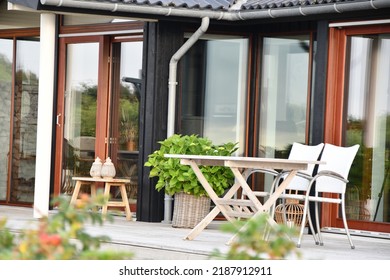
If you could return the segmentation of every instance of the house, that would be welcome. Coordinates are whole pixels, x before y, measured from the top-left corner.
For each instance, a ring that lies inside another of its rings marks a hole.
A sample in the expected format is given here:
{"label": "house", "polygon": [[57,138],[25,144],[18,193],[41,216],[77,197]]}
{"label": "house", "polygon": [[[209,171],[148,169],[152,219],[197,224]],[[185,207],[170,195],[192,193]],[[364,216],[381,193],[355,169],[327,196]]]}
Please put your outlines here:
{"label": "house", "polygon": [[[347,193],[347,209],[350,228],[365,231],[390,232],[390,184],[388,178],[390,146],[390,94],[390,0],[217,0],[194,1],[190,0],[77,0],[2,0],[0,4],[0,93],[2,107],[0,113],[0,140],[3,148],[0,153],[0,203],[10,205],[36,205],[38,217],[48,209],[50,196],[70,192],[73,185],[71,176],[87,174],[95,156],[103,159],[110,156],[116,164],[119,175],[129,177],[133,182],[128,192],[139,221],[158,222],[164,220],[164,209],[171,199],[154,190],[154,182],[143,165],[148,155],[157,148],[157,142],[174,133],[204,135],[216,142],[239,141],[239,155],[285,158],[293,141],[311,144],[326,142],[346,146],[357,144],[361,146],[352,168]],[[331,228],[341,227],[341,219],[333,218],[337,207],[329,207],[322,210],[322,225]],[[262,189],[271,178],[257,178],[254,187]]]}

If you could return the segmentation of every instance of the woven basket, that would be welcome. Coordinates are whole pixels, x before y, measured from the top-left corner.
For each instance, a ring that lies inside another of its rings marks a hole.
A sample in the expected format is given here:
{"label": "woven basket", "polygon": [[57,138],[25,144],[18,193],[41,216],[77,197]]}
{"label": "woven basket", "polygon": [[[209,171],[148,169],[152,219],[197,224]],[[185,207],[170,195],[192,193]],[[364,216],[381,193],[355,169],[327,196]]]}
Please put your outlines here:
{"label": "woven basket", "polygon": [[302,222],[304,205],[299,203],[299,201],[294,199],[287,199],[285,204],[280,204],[276,206],[275,211],[275,219],[277,223],[282,224],[284,223],[284,219],[283,217],[285,211],[286,216],[286,220],[290,226],[294,226],[298,227],[300,226]]}
{"label": "woven basket", "polygon": [[210,205],[211,201],[209,197],[198,197],[181,192],[174,195],[174,206],[172,222],[172,227],[181,228],[194,228],[210,211]]}

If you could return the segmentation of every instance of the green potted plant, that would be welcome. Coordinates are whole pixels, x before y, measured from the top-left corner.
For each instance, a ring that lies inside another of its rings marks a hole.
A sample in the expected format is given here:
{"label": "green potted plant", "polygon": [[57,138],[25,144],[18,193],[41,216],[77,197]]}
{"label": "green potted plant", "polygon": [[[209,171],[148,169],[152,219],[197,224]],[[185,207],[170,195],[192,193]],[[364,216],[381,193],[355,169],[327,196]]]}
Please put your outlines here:
{"label": "green potted plant", "polygon": [[[192,228],[208,214],[210,209],[210,199],[194,173],[190,166],[182,165],[179,159],[167,158],[163,155],[169,154],[209,155],[222,156],[231,156],[237,149],[237,143],[230,142],[219,145],[214,144],[207,138],[196,135],[182,135],[176,134],[160,142],[160,148],[149,155],[148,160],[145,164],[145,166],[151,167],[149,177],[159,177],[155,187],[159,191],[164,190],[167,195],[174,195],[174,206],[172,224],[173,227],[187,227]],[[200,169],[218,196],[221,196],[234,182],[234,176],[229,168],[218,166],[201,166]],[[200,212],[194,213],[194,209],[199,209]]]}

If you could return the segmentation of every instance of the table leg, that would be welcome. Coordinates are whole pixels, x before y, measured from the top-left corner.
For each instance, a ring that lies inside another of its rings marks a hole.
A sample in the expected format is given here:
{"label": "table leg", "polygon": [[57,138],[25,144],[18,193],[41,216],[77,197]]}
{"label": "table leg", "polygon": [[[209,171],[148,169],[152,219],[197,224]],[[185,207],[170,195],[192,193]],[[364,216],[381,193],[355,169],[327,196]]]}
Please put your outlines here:
{"label": "table leg", "polygon": [[70,203],[70,204],[74,205],[76,202],[77,201],[81,186],[81,181],[76,181],[76,183],[72,196]]}
{"label": "table leg", "polygon": [[192,240],[196,238],[207,226],[215,217],[219,214],[220,210],[218,207],[214,207],[212,211],[200,222],[198,223],[184,239],[187,240]]}
{"label": "table leg", "polygon": [[[233,167],[229,168],[231,169],[235,177],[240,184],[240,185],[244,192],[245,190],[246,195],[250,201],[254,203],[255,206],[259,211],[263,206],[258,199],[253,193],[252,190],[247,183],[247,182],[244,177],[245,175],[244,175],[240,172],[238,168]],[[246,174],[246,171],[244,171],[244,174]]]}
{"label": "table leg", "polygon": [[126,217],[127,220],[131,220],[131,212],[128,199],[126,190],[125,185],[126,184],[121,184],[120,187],[121,194],[122,200],[124,204],[125,207]]}
{"label": "table leg", "polygon": [[[220,206],[217,201],[216,205],[210,213],[191,230],[191,231],[184,239],[188,240],[192,240],[196,238],[207,226],[221,211],[222,206]],[[237,181],[229,190],[225,195],[223,198],[228,199],[230,199],[236,193],[240,186],[240,185]],[[225,217],[230,221],[232,222],[232,218],[226,215]]]}
{"label": "table leg", "polygon": [[[105,183],[104,192],[104,196],[108,198],[109,201],[110,198],[110,187],[111,187],[110,183]],[[108,207],[108,203],[110,202],[106,201],[108,202],[104,204],[102,208],[102,212],[103,218],[107,213]]]}
{"label": "table leg", "polygon": [[91,197],[93,200],[96,199],[97,191],[96,187],[96,183],[94,182],[92,182],[90,188],[91,186]]}
{"label": "table leg", "polygon": [[285,190],[292,180],[297,173],[298,171],[296,170],[292,170],[288,175],[282,182],[278,187],[277,185],[275,190],[270,196],[264,204],[263,207],[263,209],[270,209],[271,207]]}
{"label": "table leg", "polygon": [[[198,179],[201,184],[206,191],[210,198],[219,209],[220,211],[225,217],[228,221],[232,222],[233,220],[227,213],[224,206],[219,204],[218,201],[219,197],[218,196],[213,189],[206,179],[198,166],[194,161],[190,160],[188,162],[189,166],[190,165]],[[235,183],[225,195],[223,198],[225,198],[229,199],[233,196],[240,186],[238,183]],[[211,222],[210,220],[209,223]]]}
{"label": "table leg", "polygon": [[[96,203],[97,191],[96,187],[96,183],[95,182],[91,182],[90,186],[91,198],[94,203]],[[93,207],[93,211],[97,212],[98,208],[97,206],[95,207]]]}
{"label": "table leg", "polygon": [[[253,219],[257,217],[265,212],[267,212],[285,190],[291,181],[298,171],[296,170],[292,170],[285,179],[277,188],[274,193],[272,193],[265,203],[260,208],[258,212],[254,214],[254,216],[250,219]],[[267,220],[269,225],[271,226],[275,226],[277,224],[273,218],[269,217]],[[229,245],[233,242],[237,235],[236,233],[227,243],[227,245]],[[247,229],[247,223],[238,231],[241,232]]]}

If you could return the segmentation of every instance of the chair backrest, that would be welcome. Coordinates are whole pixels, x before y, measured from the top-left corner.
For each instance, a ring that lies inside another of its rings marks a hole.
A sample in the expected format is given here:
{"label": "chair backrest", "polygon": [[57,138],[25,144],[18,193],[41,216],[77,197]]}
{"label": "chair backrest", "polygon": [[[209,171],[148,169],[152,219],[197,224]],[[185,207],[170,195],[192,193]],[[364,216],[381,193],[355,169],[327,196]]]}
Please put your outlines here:
{"label": "chair backrest", "polygon": [[[302,160],[315,161],[319,159],[322,150],[324,146],[323,143],[316,145],[306,145],[294,142],[288,158],[294,160]],[[287,189],[298,190],[306,190],[310,182],[307,180],[297,176],[293,178]],[[315,167],[315,164],[309,164],[307,170],[299,171],[310,175],[311,177]]]}
{"label": "chair backrest", "polygon": [[[337,173],[347,180],[351,167],[356,155],[360,145],[357,144],[353,146],[349,147],[342,147],[326,143],[322,154],[320,160],[325,162],[327,164],[320,164],[318,168],[318,173],[322,171],[329,171]],[[336,179],[330,177],[324,176],[320,176],[316,181],[316,186],[315,184],[316,191],[322,192],[345,193],[346,183]]]}

